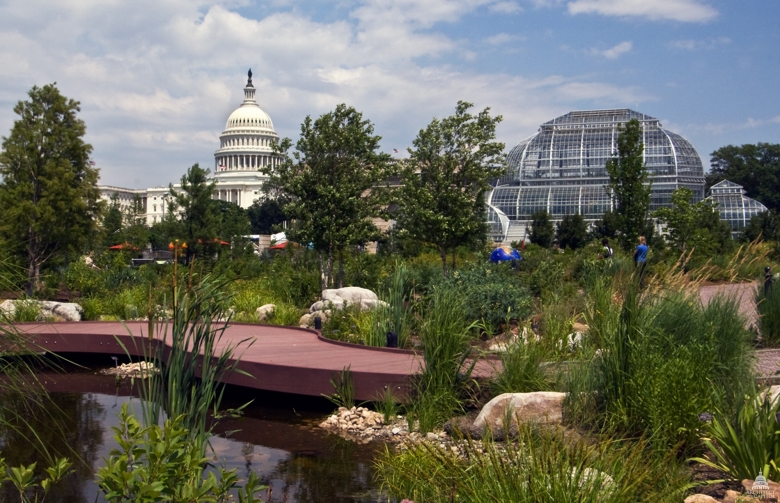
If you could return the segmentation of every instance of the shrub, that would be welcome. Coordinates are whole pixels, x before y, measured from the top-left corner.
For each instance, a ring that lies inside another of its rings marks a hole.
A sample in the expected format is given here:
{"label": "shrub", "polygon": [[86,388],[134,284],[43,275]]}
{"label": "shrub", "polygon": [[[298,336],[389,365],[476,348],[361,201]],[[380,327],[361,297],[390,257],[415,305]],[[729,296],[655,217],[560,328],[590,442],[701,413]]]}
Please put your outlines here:
{"label": "shrub", "polygon": [[529,286],[532,293],[537,296],[544,297],[554,294],[561,288],[563,282],[565,270],[564,266],[555,260],[547,260],[541,262],[536,269],[532,271],[529,281]]}
{"label": "shrub", "polygon": [[511,320],[521,320],[525,318],[531,313],[533,306],[532,298],[527,290],[519,285],[517,280],[511,273],[506,263],[491,267],[482,266],[456,272],[444,283],[445,287],[458,289],[464,297],[463,307],[466,319],[475,322],[480,322],[494,334],[502,324]]}

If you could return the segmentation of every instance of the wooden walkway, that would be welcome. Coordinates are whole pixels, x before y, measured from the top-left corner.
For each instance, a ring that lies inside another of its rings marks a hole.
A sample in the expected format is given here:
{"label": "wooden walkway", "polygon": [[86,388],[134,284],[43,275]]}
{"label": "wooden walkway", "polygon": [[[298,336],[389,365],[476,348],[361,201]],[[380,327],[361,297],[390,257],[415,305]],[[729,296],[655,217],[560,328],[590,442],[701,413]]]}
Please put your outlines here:
{"label": "wooden walkway", "polygon": [[[330,380],[346,366],[350,366],[355,387],[355,398],[362,401],[373,400],[386,388],[392,388],[399,398],[407,396],[412,375],[419,372],[422,366],[422,356],[410,351],[382,348],[372,348],[336,342],[321,338],[316,331],[301,328],[266,325],[231,323],[226,330],[217,348],[217,353],[228,344],[235,346],[245,339],[250,341],[239,346],[233,353],[239,357],[239,368],[250,376],[234,373],[228,378],[227,383],[256,389],[313,396],[334,393]],[[111,365],[110,356],[123,357],[125,353],[118,339],[132,356],[142,357],[148,331],[147,322],[129,322],[124,324],[117,322],[59,322],[55,323],[20,323],[16,325],[22,333],[28,334],[30,345],[56,354],[79,353],[106,354],[106,365]],[[493,373],[490,363],[480,361],[476,370],[476,375],[487,376]]]}

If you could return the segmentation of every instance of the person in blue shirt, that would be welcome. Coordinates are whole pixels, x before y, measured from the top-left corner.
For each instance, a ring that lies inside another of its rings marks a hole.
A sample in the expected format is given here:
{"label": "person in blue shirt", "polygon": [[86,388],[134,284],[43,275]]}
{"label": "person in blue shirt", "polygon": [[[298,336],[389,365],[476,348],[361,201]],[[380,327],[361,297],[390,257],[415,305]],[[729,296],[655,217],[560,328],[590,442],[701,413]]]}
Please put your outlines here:
{"label": "person in blue shirt", "polygon": [[639,283],[641,289],[644,285],[644,273],[645,269],[648,250],[645,237],[640,235],[638,239],[639,243],[634,252],[634,258],[637,269],[637,272],[639,276]]}

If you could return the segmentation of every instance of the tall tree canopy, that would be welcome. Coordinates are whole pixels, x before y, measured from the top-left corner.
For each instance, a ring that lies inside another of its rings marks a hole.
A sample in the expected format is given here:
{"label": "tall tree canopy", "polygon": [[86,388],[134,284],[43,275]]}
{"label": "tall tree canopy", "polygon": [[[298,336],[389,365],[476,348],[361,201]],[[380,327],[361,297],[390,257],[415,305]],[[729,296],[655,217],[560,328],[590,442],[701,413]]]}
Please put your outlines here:
{"label": "tall tree canopy", "polygon": [[568,214],[563,216],[562,221],[556,225],[556,236],[560,248],[564,249],[567,247],[573,249],[583,248],[587,244],[588,238],[588,230],[587,225],[582,215],[578,214]]}
{"label": "tall tree canopy", "polygon": [[711,172],[706,176],[707,188],[725,179],[743,186],[746,191],[746,195],[759,201],[769,209],[780,210],[780,144],[758,143],[739,146],[728,145],[717,150],[711,154]]}
{"label": "tall tree canopy", "polygon": [[343,286],[343,254],[346,247],[377,239],[379,231],[371,219],[380,215],[385,201],[385,192],[382,187],[389,175],[390,155],[378,152],[381,137],[374,134],[374,126],[352,107],[340,103],[334,111],[325,114],[314,121],[307,116],[301,127],[301,135],[291,156],[288,152],[293,142],[286,137],[274,150],[282,159],[276,167],[266,167],[262,170],[270,176],[270,183],[286,198],[282,211],[293,223],[289,230],[289,238],[299,243],[310,244],[321,253],[323,289],[334,283],[333,258],[337,256],[339,264],[338,285]]}
{"label": "tall tree canopy", "polygon": [[545,248],[549,248],[552,246],[555,235],[555,228],[549,214],[546,210],[538,210],[531,215],[531,223],[529,231],[529,239],[531,243],[536,244]]}
{"label": "tall tree canopy", "polygon": [[633,119],[620,128],[617,144],[617,155],[607,162],[606,167],[609,177],[608,187],[611,193],[616,206],[616,212],[619,216],[620,241],[625,249],[629,249],[634,246],[640,233],[646,224],[650,201],[650,184],[646,185],[648,174],[644,166],[643,155],[642,128],[639,120]]}
{"label": "tall tree canopy", "polygon": [[169,188],[170,194],[178,208],[180,229],[178,237],[184,239],[187,244],[186,255],[188,261],[195,255],[208,255],[219,246],[214,244],[217,238],[220,219],[219,211],[216,202],[212,198],[215,182],[208,179],[209,169],[202,169],[196,162],[181,179],[181,190],[174,190],[172,184]]}
{"label": "tall tree canopy", "polygon": [[435,246],[440,252],[444,274],[448,275],[447,256],[452,254],[452,268],[455,268],[455,252],[457,245],[484,242],[487,232],[485,194],[489,187],[489,180],[500,176],[506,169],[503,143],[495,141],[496,126],[502,120],[501,116],[491,117],[487,108],[475,116],[468,112],[473,104],[459,101],[454,115],[440,120],[435,118],[425,129],[421,129],[409,150],[410,158],[402,170],[402,186],[399,190],[397,224],[400,235],[421,243]]}
{"label": "tall tree canopy", "polygon": [[12,246],[27,268],[27,293],[31,294],[41,286],[41,267],[53,257],[61,256],[69,252],[80,253],[94,236],[96,229],[96,217],[99,211],[98,170],[90,166],[89,157],[93,147],[84,142],[85,123],[75,115],[80,111],[79,103],[62,95],[53,83],[40,88],[35,86],[28,92],[29,100],[18,102],[13,111],[20,117],[15,121],[9,137],[3,137],[0,159],[0,173],[3,179],[0,185],[0,211],[3,216],[0,226],[0,232],[7,246]]}
{"label": "tall tree canopy", "polygon": [[717,207],[708,200],[691,203],[693,191],[685,186],[675,190],[672,195],[672,207],[660,208],[654,212],[654,216],[666,227],[669,243],[680,253],[686,253],[692,250],[700,257],[709,257],[724,250],[732,244],[731,237],[731,229],[728,223],[721,220]]}

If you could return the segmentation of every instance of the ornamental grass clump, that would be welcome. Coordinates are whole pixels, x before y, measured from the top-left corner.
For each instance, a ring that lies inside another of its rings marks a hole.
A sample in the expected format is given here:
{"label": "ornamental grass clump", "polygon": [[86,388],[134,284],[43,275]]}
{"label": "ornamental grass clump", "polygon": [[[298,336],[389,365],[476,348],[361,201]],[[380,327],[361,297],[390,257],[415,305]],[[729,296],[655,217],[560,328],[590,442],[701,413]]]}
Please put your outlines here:
{"label": "ornamental grass clump", "polygon": [[467,323],[464,314],[464,298],[453,288],[439,288],[433,292],[420,331],[423,347],[424,370],[416,377],[415,388],[415,396],[409,407],[411,413],[419,422],[419,430],[426,432],[436,428],[452,417],[455,412],[462,410],[461,395],[477,360],[468,361],[471,325]]}
{"label": "ornamental grass clump", "polygon": [[501,367],[490,385],[491,392],[496,395],[504,393],[518,393],[553,390],[554,380],[547,373],[542,365],[546,354],[540,344],[533,341],[518,340],[508,345],[505,352],[500,354]]}
{"label": "ornamental grass clump", "polygon": [[686,487],[686,479],[676,462],[648,455],[646,441],[633,442],[603,439],[595,443],[568,437],[559,429],[538,430],[526,425],[520,428],[517,441],[501,445],[486,441],[479,443],[464,441],[458,444],[459,452],[427,443],[409,444],[406,449],[396,453],[388,449],[376,461],[377,476],[383,487],[392,497],[435,503],[467,502],[538,503],[576,502],[581,503],[660,503],[681,501]]}
{"label": "ornamental grass clump", "polygon": [[762,289],[758,290],[755,296],[757,312],[758,312],[758,323],[760,331],[762,343],[765,347],[775,347],[780,346],[780,284],[772,286],[766,290]]}
{"label": "ornamental grass clump", "polygon": [[[617,295],[622,299],[619,318],[615,327],[600,334],[603,345],[598,355],[583,370],[573,372],[568,382],[567,416],[573,421],[605,431],[620,432],[625,435],[646,436],[654,447],[664,452],[670,449],[684,452],[697,451],[700,447],[699,438],[702,426],[698,418],[699,413],[717,409],[733,411],[740,397],[752,386],[750,346],[750,337],[734,299],[723,297],[714,299],[704,307],[696,294],[671,291],[641,297],[634,285]],[[609,327],[613,322],[598,318],[614,315],[608,312],[595,315],[596,326]]]}

